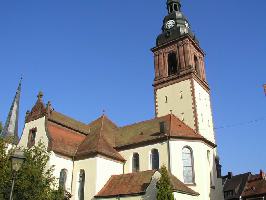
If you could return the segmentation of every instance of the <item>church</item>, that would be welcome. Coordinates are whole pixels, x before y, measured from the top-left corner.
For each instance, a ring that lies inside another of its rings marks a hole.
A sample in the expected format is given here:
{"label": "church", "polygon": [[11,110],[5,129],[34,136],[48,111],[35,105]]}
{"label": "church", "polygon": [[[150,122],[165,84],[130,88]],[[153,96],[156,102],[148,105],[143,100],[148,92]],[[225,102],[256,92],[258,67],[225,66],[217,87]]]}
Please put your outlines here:
{"label": "church", "polygon": [[[156,200],[156,184],[160,176],[160,167],[164,165],[168,169],[175,199],[186,200],[223,200],[221,169],[217,148],[214,129],[209,86],[206,77],[204,57],[204,52],[201,48],[197,37],[191,30],[191,26],[188,20],[182,12],[180,0],[167,0],[167,14],[163,20],[162,31],[156,39],[156,44],[153,48],[155,77],[153,81],[155,114],[154,118],[121,127],[117,126],[110,118],[104,114],[88,124],[83,123],[63,114],[52,107],[50,102],[43,102],[43,92],[38,93],[36,104],[26,113],[24,130],[17,146],[30,148],[40,141],[44,143],[51,155],[49,165],[55,166],[54,175],[58,180],[58,184],[71,194],[73,200],[109,199]],[[16,103],[20,93],[20,85],[12,107],[18,108]],[[4,134],[10,134],[7,130],[11,120],[17,120],[11,118],[5,127]],[[11,111],[9,116],[13,116]]]}

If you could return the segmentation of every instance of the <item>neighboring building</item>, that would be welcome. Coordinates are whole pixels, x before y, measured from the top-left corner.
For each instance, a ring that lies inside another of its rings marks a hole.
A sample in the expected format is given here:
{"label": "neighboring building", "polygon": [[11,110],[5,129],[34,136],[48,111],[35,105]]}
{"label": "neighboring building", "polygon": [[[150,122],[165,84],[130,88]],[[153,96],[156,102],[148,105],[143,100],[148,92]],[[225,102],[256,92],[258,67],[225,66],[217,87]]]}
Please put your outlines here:
{"label": "neighboring building", "polygon": [[254,175],[253,175],[249,172],[250,173],[241,174],[236,176],[232,176],[232,173],[230,173],[226,176],[224,178],[225,183],[224,184],[224,196],[225,200],[264,200],[266,197],[266,177],[264,172],[260,170],[260,174]]}
{"label": "neighboring building", "polygon": [[31,111],[27,112],[24,129],[19,145],[30,148],[41,140],[52,154],[48,165],[55,166],[54,174],[58,179],[59,184],[73,195],[72,200],[109,199],[156,199],[156,183],[161,174],[157,170],[164,164],[169,171],[176,199],[189,200],[223,200],[221,172],[214,131],[209,87],[206,78],[204,58],[204,53],[191,29],[188,21],[181,11],[181,5],[179,0],[167,0],[168,15],[164,18],[162,32],[157,39],[156,46],[152,50],[154,54],[155,68],[154,90],[156,114],[155,118],[120,128],[105,115],[88,124],[83,123],[62,114],[54,110],[49,102],[45,105],[42,99],[43,94],[39,93],[37,101]]}

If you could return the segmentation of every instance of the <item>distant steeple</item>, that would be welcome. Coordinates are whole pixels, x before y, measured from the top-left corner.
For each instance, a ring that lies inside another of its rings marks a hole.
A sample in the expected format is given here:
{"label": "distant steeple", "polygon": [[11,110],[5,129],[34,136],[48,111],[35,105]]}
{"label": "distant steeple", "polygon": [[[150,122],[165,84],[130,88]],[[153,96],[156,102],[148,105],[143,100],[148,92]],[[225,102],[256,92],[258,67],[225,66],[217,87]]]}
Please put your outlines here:
{"label": "distant steeple", "polygon": [[18,141],[18,125],[19,113],[19,109],[21,90],[22,79],[21,77],[16,93],[7,118],[4,128],[1,134],[0,135],[1,137],[6,138],[12,137],[14,138],[13,142],[15,145]]}

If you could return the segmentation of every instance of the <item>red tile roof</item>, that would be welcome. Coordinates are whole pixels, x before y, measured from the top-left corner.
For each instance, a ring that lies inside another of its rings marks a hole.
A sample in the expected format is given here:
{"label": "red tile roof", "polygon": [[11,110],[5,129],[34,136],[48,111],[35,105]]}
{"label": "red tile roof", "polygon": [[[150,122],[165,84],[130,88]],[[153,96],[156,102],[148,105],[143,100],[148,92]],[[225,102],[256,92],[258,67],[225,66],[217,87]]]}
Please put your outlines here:
{"label": "red tile roof", "polygon": [[246,198],[247,197],[254,197],[259,196],[266,195],[266,182],[265,177],[261,177],[260,175],[252,175],[250,179],[247,183],[245,188],[242,194],[242,196]]}
{"label": "red tile roof", "polygon": [[49,135],[50,139],[50,143],[49,147],[56,153],[62,154],[63,155],[72,157],[75,156],[77,150],[79,146],[84,140],[86,136],[78,133],[74,131],[57,124],[52,122],[47,122],[47,128]]}
{"label": "red tile roof", "polygon": [[[134,124],[129,126],[119,127],[105,116],[103,116],[94,121],[89,124],[88,125],[53,110],[49,102],[45,108],[45,106],[40,95],[37,102],[28,116],[28,120],[34,120],[39,117],[46,116],[48,121],[47,126],[48,134],[51,141],[50,147],[57,152],[71,157],[76,155],[75,152],[79,150],[77,155],[81,157],[87,156],[98,153],[119,160],[123,160],[117,151],[121,150],[124,148],[131,148],[132,145],[146,145],[151,142],[153,143],[165,141],[169,137],[193,140],[200,140],[211,145],[216,146],[197,133],[173,115],[169,115]],[[160,133],[160,123],[165,122],[165,131]]]}
{"label": "red tile roof", "polygon": [[[118,175],[115,175],[110,178],[106,184],[102,189],[95,197],[98,198],[106,197],[127,196],[144,195],[146,192],[147,187],[150,185],[153,176],[156,171],[149,170],[151,171],[146,171],[134,173]],[[173,185],[173,190],[179,192],[185,193],[191,195],[200,195],[197,193],[189,188],[175,177],[172,175],[170,175],[171,184]]]}
{"label": "red tile roof", "polygon": [[[76,154],[75,159],[79,159],[86,158],[100,154],[113,159],[124,162],[125,160],[112,146],[106,139],[106,137],[111,136],[113,132],[109,132],[109,127],[104,125],[105,120],[104,116],[100,118],[101,126],[98,127],[92,130],[90,133],[78,148],[78,150]],[[113,138],[109,137],[111,141],[111,139]]]}

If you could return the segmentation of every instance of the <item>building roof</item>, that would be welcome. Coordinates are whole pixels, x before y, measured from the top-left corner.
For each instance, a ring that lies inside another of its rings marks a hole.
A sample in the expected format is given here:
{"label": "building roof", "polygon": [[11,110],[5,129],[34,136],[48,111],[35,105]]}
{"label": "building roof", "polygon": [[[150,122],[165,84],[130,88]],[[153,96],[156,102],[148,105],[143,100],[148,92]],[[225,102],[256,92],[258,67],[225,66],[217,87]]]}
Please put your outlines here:
{"label": "building roof", "polygon": [[[106,184],[102,189],[95,197],[98,198],[108,197],[108,198],[112,197],[121,196],[129,196],[144,195],[146,192],[147,187],[150,185],[152,178],[156,171],[152,170],[148,170],[150,171],[145,171],[141,172],[118,175],[115,175],[110,178]],[[171,183],[173,186],[173,190],[179,192],[191,195],[200,195],[197,193],[189,188],[175,177],[172,175],[170,175],[170,179]]]}
{"label": "building roof", "polygon": [[[206,139],[188,126],[172,114],[122,127],[119,127],[105,115],[102,116],[88,124],[83,123],[56,111],[52,107],[50,102],[45,106],[42,100],[42,93],[39,93],[37,102],[32,109],[26,116],[26,123],[42,117],[46,116],[48,136],[51,144],[49,144],[50,149],[60,154],[61,154],[79,159],[89,158],[98,154],[120,161],[125,161],[119,153],[119,151],[126,149],[134,148],[134,146],[143,146],[152,143],[156,143],[165,141],[169,138],[196,140],[202,141],[214,147],[217,146]],[[163,123],[163,131],[161,126]]]}
{"label": "building roof", "polygon": [[260,172],[262,173],[259,175],[252,175],[247,183],[245,188],[242,194],[242,197],[254,197],[264,195],[266,195],[266,182],[264,173]]}
{"label": "building roof", "polygon": [[[100,126],[94,125],[96,126],[92,126],[92,129],[85,139],[80,145],[78,148],[75,158],[78,159],[86,158],[88,157],[92,157],[99,154],[120,161],[124,162],[126,160],[113,148],[112,144],[107,141],[106,137],[113,135],[112,134],[112,132],[109,132],[113,130],[110,127],[105,125],[106,119],[105,121],[105,116],[101,116],[100,120],[95,120],[100,122]],[[110,136],[110,140],[113,140]]]}
{"label": "building roof", "polygon": [[49,146],[50,150],[52,150],[56,153],[67,156],[72,157],[76,155],[77,150],[80,145],[84,140],[86,137],[85,135],[77,133],[77,132],[56,123],[48,121],[47,124],[47,130],[49,134],[50,142]]}
{"label": "building roof", "polygon": [[[165,116],[141,122],[131,125],[119,128],[116,135],[116,148],[121,149],[132,146],[132,145],[141,144],[161,140],[165,140],[169,137],[174,138],[194,140],[200,140],[205,142],[212,146],[216,145],[206,139],[201,135],[197,133],[187,125],[176,117],[175,115],[170,114]],[[160,123],[164,123],[164,132],[161,132],[160,127]]]}
{"label": "building roof", "polygon": [[245,187],[247,181],[250,175],[250,173],[244,173],[246,174],[242,174],[234,176],[229,179],[225,182],[223,191],[226,192],[233,191],[233,195],[225,199],[239,198],[241,195]]}

